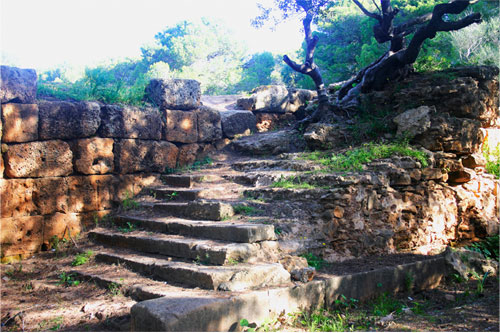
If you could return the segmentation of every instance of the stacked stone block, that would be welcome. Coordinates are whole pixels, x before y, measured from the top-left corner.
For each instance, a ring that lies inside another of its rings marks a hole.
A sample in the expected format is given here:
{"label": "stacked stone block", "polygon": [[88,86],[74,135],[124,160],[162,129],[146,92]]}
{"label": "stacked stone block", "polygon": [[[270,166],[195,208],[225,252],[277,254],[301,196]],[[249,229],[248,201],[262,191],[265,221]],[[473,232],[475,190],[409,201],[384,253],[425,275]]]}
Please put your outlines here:
{"label": "stacked stone block", "polygon": [[56,238],[76,237],[85,225],[91,224],[114,208],[125,198],[138,193],[144,187],[159,181],[160,175],[174,168],[192,163],[206,153],[213,150],[214,143],[222,137],[221,119],[219,113],[200,104],[200,84],[192,80],[153,80],[147,88],[146,94],[156,107],[139,107],[116,105],[105,105],[95,102],[81,102],[36,100],[36,73],[32,70],[2,66],[0,135],[1,141],[0,177],[1,203],[1,260],[23,257],[49,247]]}

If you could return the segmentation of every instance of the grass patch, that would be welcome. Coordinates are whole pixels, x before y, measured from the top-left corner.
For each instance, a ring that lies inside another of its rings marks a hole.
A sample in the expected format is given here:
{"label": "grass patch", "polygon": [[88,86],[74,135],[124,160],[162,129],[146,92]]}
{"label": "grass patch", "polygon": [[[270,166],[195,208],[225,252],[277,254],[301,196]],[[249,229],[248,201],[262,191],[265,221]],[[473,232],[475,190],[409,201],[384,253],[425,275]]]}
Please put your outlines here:
{"label": "grass patch", "polygon": [[397,314],[401,313],[404,306],[401,302],[392,297],[388,293],[384,293],[377,297],[374,301],[372,305],[372,311],[373,315],[383,317],[388,315],[394,312]]}
{"label": "grass patch", "polygon": [[297,323],[301,323],[299,324],[308,331],[313,332],[336,332],[353,331],[354,329],[353,325],[350,324],[346,316],[337,311],[319,310],[309,313],[302,313],[297,319]]}
{"label": "grass patch", "polygon": [[329,171],[336,172],[363,171],[363,166],[378,159],[388,158],[394,156],[406,156],[414,158],[420,162],[423,168],[428,166],[428,158],[427,153],[411,148],[406,141],[401,143],[384,144],[368,143],[358,148],[352,149],[340,154],[336,154],[320,152],[314,152],[306,154],[300,158],[307,160],[314,161],[326,167]]}
{"label": "grass patch", "polygon": [[122,202],[122,206],[124,210],[130,210],[139,208],[139,203],[133,199],[133,195],[128,191],[125,192],[125,197]]}
{"label": "grass patch", "polygon": [[77,254],[71,264],[73,266],[79,266],[85,264],[86,264],[93,254],[93,251],[90,250],[84,253]]}
{"label": "grass patch", "polygon": [[282,176],[279,181],[274,182],[271,186],[273,188],[295,189],[313,189],[317,188],[317,187],[313,185],[306,182],[301,181],[300,177],[298,176],[284,177]]}
{"label": "grass patch", "polygon": [[263,211],[259,209],[252,206],[248,206],[243,204],[239,204],[234,206],[233,207],[234,213],[237,214],[245,215],[249,216],[253,216],[261,214]]}
{"label": "grass patch", "polygon": [[132,232],[136,230],[137,230],[137,225],[130,222],[126,222],[126,226],[122,227],[118,227],[118,230],[122,233],[127,233]]}

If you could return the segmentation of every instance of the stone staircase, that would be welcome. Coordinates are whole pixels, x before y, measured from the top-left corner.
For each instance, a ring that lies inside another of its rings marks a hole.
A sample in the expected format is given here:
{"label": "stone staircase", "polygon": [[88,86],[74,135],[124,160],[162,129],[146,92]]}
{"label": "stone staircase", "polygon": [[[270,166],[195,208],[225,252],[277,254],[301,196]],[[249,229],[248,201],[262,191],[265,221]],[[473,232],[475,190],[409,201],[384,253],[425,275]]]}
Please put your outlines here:
{"label": "stone staircase", "polygon": [[119,285],[133,298],[141,300],[184,292],[214,296],[221,291],[240,291],[291,285],[290,273],[279,263],[280,251],[274,225],[258,223],[258,219],[236,214],[233,208],[244,203],[243,193],[255,185],[255,179],[247,180],[244,173],[234,170],[231,163],[218,163],[205,170],[183,174],[163,176],[163,184],[145,189],[134,201],[134,209],[122,211],[115,216],[111,226],[93,229],[89,235],[96,245],[95,249],[97,266],[82,267],[73,271],[80,276],[93,279],[106,286]]}

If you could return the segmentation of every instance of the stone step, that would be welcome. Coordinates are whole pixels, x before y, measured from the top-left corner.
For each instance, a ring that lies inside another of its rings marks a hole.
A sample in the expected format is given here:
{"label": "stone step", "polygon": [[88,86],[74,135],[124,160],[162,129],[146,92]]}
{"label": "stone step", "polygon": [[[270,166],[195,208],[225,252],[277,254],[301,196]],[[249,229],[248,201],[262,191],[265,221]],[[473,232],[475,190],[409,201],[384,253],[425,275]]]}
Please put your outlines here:
{"label": "stone step", "polygon": [[[229,263],[248,261],[256,261],[265,254],[262,250],[262,244],[258,243],[234,243],[214,240],[190,238],[177,235],[170,235],[141,231],[134,231],[126,233],[115,232],[104,229],[95,229],[88,234],[97,242],[109,246],[125,248],[148,253],[158,254],[180,258],[189,259],[202,263],[214,265],[223,265]],[[267,247],[272,247],[276,242],[271,241],[262,243]]]}
{"label": "stone step", "polygon": [[144,208],[151,208],[156,213],[165,214],[169,216],[193,219],[201,219],[215,221],[220,221],[235,215],[231,204],[214,201],[198,200],[186,203],[176,202],[156,202],[143,204]]}
{"label": "stone step", "polygon": [[115,223],[122,224],[129,222],[136,225],[140,228],[162,233],[171,234],[175,234],[193,237],[198,237],[243,243],[252,243],[270,240],[276,240],[274,226],[270,225],[250,223],[222,222],[197,221],[173,218],[161,217],[143,217],[127,215],[119,215],[114,218]]}
{"label": "stone step", "polygon": [[183,188],[175,187],[177,188],[162,186],[164,187],[158,187],[150,188],[149,191],[150,195],[151,195],[157,199],[164,200],[169,202],[174,201],[193,201],[199,199],[216,199],[226,195],[227,189],[223,187],[217,186],[212,186],[208,188]]}
{"label": "stone step", "polygon": [[270,159],[266,159],[264,160],[256,160],[237,162],[232,163],[233,169],[239,171],[273,170],[280,171],[318,171],[322,169],[321,166],[307,161],[297,160],[282,160],[278,159],[274,160]]}
{"label": "stone step", "polygon": [[241,264],[229,266],[209,266],[185,262],[173,261],[169,258],[160,256],[150,255],[135,252],[113,251],[107,250],[100,253],[96,256],[96,260],[111,263],[123,263],[129,268],[142,274],[153,276],[154,278],[191,287],[197,287],[205,289],[232,291],[237,291],[290,284],[290,274],[285,270],[281,264]]}
{"label": "stone step", "polygon": [[197,184],[204,183],[215,183],[223,179],[220,176],[211,174],[182,174],[180,175],[165,175],[161,176],[161,180],[165,185],[174,187],[191,188]]}
{"label": "stone step", "polygon": [[99,286],[106,289],[111,292],[120,292],[136,301],[141,301],[165,297],[178,297],[182,295],[186,297],[216,297],[215,292],[208,290],[197,290],[171,285],[163,281],[156,281],[129,270],[124,267],[117,265],[88,265],[86,266],[80,266],[76,269],[71,270],[70,274],[75,274],[77,279],[87,280],[91,280]]}

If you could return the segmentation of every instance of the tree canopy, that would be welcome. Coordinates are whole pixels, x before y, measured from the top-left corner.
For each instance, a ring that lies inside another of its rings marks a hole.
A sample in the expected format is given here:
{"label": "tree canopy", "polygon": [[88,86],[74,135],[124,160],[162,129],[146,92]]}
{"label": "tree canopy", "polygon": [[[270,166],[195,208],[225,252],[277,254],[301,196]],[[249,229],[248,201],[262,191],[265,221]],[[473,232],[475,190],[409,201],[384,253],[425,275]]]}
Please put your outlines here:
{"label": "tree canopy", "polygon": [[[267,52],[248,54],[243,41],[235,40],[230,30],[218,22],[205,19],[194,22],[183,21],[167,27],[156,34],[154,43],[141,47],[142,55],[136,59],[124,60],[86,69],[83,77],[75,82],[73,74],[67,67],[40,73],[40,94],[51,94],[63,98],[88,99],[98,99],[106,102],[141,103],[144,87],[151,78],[174,77],[195,79],[201,82],[203,94],[230,94],[247,92],[260,85],[283,83],[289,86],[313,89],[317,87],[312,78],[296,71],[282,61],[283,55]],[[385,54],[390,47],[391,41],[375,37],[374,30],[381,8],[381,0],[276,0],[272,8],[262,8],[262,14],[253,21],[256,26],[272,26],[294,15],[310,16],[310,32],[305,27],[304,34],[314,45],[304,41],[302,48],[291,54],[287,54],[288,62],[306,70],[308,65],[314,64],[321,70],[322,82],[326,84],[347,80]],[[458,14],[449,13],[443,16],[443,21],[458,21],[474,12],[481,13],[483,23],[470,25],[460,30],[445,33],[439,32],[431,39],[427,39],[421,46],[419,56],[413,64],[415,71],[438,70],[466,64],[498,64],[498,49],[500,33],[499,3],[490,1],[480,1]],[[390,0],[391,7],[398,10],[392,22],[394,28],[431,12],[435,6],[448,2],[444,0]],[[366,15],[356,2],[360,4],[370,15]],[[407,35],[413,37],[415,30]]]}

